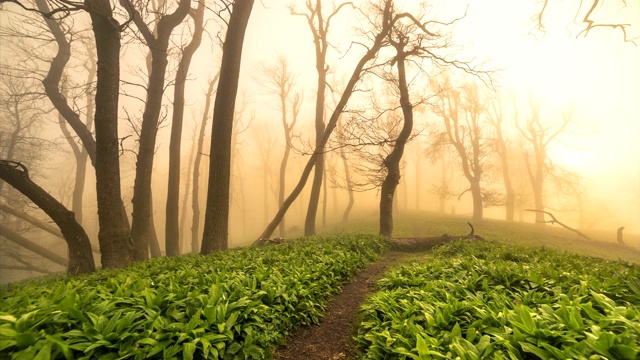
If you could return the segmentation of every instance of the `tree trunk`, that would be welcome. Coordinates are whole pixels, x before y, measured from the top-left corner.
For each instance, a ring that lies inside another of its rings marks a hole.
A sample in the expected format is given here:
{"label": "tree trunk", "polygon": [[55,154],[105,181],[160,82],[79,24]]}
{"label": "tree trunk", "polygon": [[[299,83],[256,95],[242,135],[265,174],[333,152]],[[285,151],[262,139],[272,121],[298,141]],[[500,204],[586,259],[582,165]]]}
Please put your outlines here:
{"label": "tree trunk", "polygon": [[[286,175],[286,170],[291,148],[290,145],[290,136],[285,128],[285,134],[286,140],[285,148],[283,156],[280,167],[279,178],[278,204],[280,208],[284,202],[285,195]],[[286,236],[286,230],[285,219],[283,218],[279,225],[279,236],[283,238]]]}
{"label": "tree trunk", "polygon": [[192,14],[195,29],[191,42],[185,47],[177,70],[175,82],[172,124],[171,130],[169,150],[169,161],[168,184],[166,208],[165,238],[166,250],[167,256],[176,256],[180,254],[179,204],[180,184],[180,155],[183,122],[185,101],[184,94],[187,77],[192,58],[201,43],[203,31],[203,20],[205,5],[205,0],[198,2],[198,9]]}
{"label": "tree trunk", "polygon": [[197,127],[193,130],[193,140],[191,146],[188,163],[187,172],[187,177],[184,183],[184,192],[185,194],[183,198],[180,215],[180,245],[181,253],[187,252],[187,247],[186,242],[188,237],[187,234],[186,220],[187,210],[187,205],[189,201],[188,191],[191,184],[191,180],[193,172],[194,158],[197,147],[196,135]]}
{"label": "tree trunk", "polygon": [[473,220],[478,221],[483,219],[483,202],[481,189],[480,180],[478,179],[474,179],[470,186],[473,202],[473,214],[472,216]]}
{"label": "tree trunk", "polygon": [[406,81],[404,43],[395,44],[397,53],[396,62],[398,73],[398,86],[400,94],[400,104],[403,114],[403,126],[401,131],[396,140],[392,152],[384,159],[384,165],[387,170],[387,174],[381,186],[380,211],[380,218],[379,223],[380,227],[379,234],[388,238],[392,237],[393,227],[393,206],[394,194],[401,176],[400,171],[400,162],[402,158],[405,146],[411,134],[413,127],[413,107],[410,101],[408,90],[408,86]]}
{"label": "tree trunk", "polygon": [[131,233],[136,249],[136,261],[142,261],[148,259],[149,249],[149,238],[151,211],[151,184],[159,117],[164,89],[165,71],[168,63],[167,59],[166,46],[163,50],[153,47],[151,51],[152,55],[152,63],[147,94],[140,132],[139,145],[136,164],[136,172],[132,202],[133,206],[133,212]]}
{"label": "tree trunk", "polygon": [[316,235],[316,220],[324,171],[324,144],[320,143],[322,139],[318,140],[318,136],[322,136],[324,129],[324,124],[321,116],[320,121],[323,125],[316,124],[316,154],[314,176],[312,184],[305,223],[305,230],[304,232],[305,236],[312,236]]}
{"label": "tree trunk", "polygon": [[[80,224],[76,221],[73,213],[67,209],[47,192],[41,188],[30,179],[26,167],[18,163],[5,161],[0,161],[0,177],[30,199],[50,217],[57,224],[61,231],[68,246],[69,252],[69,260],[68,273],[72,274],[89,273],[95,271],[95,265],[88,236]],[[3,234],[7,229],[3,229]]]}
{"label": "tree trunk", "polygon": [[343,150],[341,150],[341,156],[343,164],[344,169],[345,177],[349,198],[347,206],[344,211],[342,219],[343,223],[347,223],[348,221],[349,215],[353,207],[355,201],[354,198],[353,184],[351,182],[350,170],[348,164],[346,157]]}
{"label": "tree trunk", "polygon": [[419,147],[420,142],[417,142],[416,147],[416,153],[415,172],[416,170],[415,177],[415,187],[416,205],[416,209],[419,210],[421,209],[420,196],[421,198],[421,183],[422,185],[421,176],[421,159],[422,155],[420,149],[420,145]]}
{"label": "tree trunk", "polygon": [[262,234],[259,238],[269,238],[293,202],[302,191],[312,170],[319,158],[322,150],[326,144],[331,134],[335,128],[340,115],[344,109],[363,71],[364,65],[373,59],[380,49],[389,30],[391,22],[390,1],[386,1],[384,10],[383,27],[376,36],[373,43],[357,64],[333,113],[327,124],[320,143],[312,154],[304,168],[299,181]]}
{"label": "tree trunk", "polygon": [[155,228],[155,224],[153,214],[154,213],[153,208],[153,197],[151,193],[149,198],[150,204],[150,213],[151,215],[149,219],[149,227],[148,236],[149,242],[149,252],[152,258],[157,258],[162,256],[161,248],[160,247],[159,242]]}
{"label": "tree trunk", "polygon": [[191,253],[198,253],[199,226],[200,220],[199,192],[200,184],[200,166],[202,155],[205,133],[206,125],[215,84],[219,77],[220,73],[219,71],[211,82],[210,80],[208,91],[206,95],[205,106],[198,136],[198,143],[195,158],[193,172],[192,205],[192,217],[191,240]]}
{"label": "tree trunk", "polygon": [[322,211],[322,227],[326,227],[327,206],[327,200],[328,202],[327,195],[328,197],[327,184],[327,171],[324,171],[323,181],[322,188],[323,192]]}
{"label": "tree trunk", "polygon": [[117,21],[113,18],[111,5],[108,0],[85,0],[85,5],[91,16],[93,31],[95,36],[98,62],[97,70],[95,126],[96,146],[96,159],[95,163],[98,212],[100,228],[98,237],[102,256],[101,260],[103,268],[114,268],[126,266],[133,261],[133,246],[129,230],[129,226],[121,196],[119,152],[118,121],[118,104],[120,73],[119,68],[120,44],[120,27]]}
{"label": "tree trunk", "polygon": [[236,0],[233,5],[223,49],[220,76],[214,108],[209,169],[208,193],[201,253],[208,254],[216,250],[223,250],[228,248],[228,239],[229,201],[231,142],[235,104],[239,78],[244,36],[253,5],[254,0]]}

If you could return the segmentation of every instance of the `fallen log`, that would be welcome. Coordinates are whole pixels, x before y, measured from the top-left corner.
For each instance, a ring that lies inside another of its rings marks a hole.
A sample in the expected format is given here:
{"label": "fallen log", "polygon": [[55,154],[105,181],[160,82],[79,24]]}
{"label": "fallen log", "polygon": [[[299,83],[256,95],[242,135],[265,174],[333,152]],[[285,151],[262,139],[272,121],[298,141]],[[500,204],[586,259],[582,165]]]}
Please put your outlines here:
{"label": "fallen log", "polygon": [[529,209],[525,209],[525,211],[536,212],[543,213],[549,215],[552,219],[548,221],[541,221],[538,223],[544,223],[557,224],[568,230],[572,231],[585,240],[594,241],[594,239],[593,239],[576,229],[572,228],[561,222],[550,212],[546,211]]}
{"label": "fallen log", "polygon": [[430,237],[418,237],[396,238],[391,238],[391,246],[392,250],[407,252],[417,252],[430,250],[435,247],[456,240],[467,240],[474,241],[485,240],[480,236],[475,234],[475,230],[473,226],[469,221],[467,223],[471,229],[469,234],[465,235],[454,235],[444,234],[440,236]]}

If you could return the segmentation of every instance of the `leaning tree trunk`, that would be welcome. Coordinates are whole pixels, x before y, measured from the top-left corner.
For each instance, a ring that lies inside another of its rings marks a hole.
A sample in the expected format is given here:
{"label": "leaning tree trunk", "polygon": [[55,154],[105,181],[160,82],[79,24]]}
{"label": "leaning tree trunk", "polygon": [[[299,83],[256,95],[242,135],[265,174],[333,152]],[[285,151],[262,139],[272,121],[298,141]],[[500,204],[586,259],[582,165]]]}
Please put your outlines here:
{"label": "leaning tree trunk", "polygon": [[209,169],[208,193],[201,253],[208,254],[216,250],[223,250],[228,248],[228,235],[229,207],[231,143],[235,104],[239,78],[245,32],[254,2],[253,0],[236,0],[233,5],[223,49],[220,76],[214,108]]}
{"label": "leaning tree trunk", "polygon": [[27,197],[32,201],[50,217],[58,225],[69,248],[69,258],[68,273],[72,274],[89,273],[95,271],[95,265],[89,239],[86,233],[82,227],[76,220],[73,212],[68,209],[30,179],[27,169],[24,165],[11,161],[0,161],[0,177]]}
{"label": "leaning tree trunk", "polygon": [[400,104],[403,114],[403,126],[401,131],[396,140],[392,152],[384,159],[384,165],[387,170],[387,174],[382,184],[381,188],[379,230],[380,235],[391,238],[393,230],[393,206],[394,194],[401,176],[400,169],[400,162],[402,158],[405,146],[411,134],[413,127],[413,107],[409,99],[408,86],[406,81],[404,44],[400,43],[395,46],[397,50],[397,54],[396,63],[398,71],[398,86],[400,93]]}
{"label": "leaning tree trunk", "polygon": [[[324,144],[322,144],[322,138],[325,130],[324,117],[324,108],[327,70],[325,62],[326,54],[326,45],[322,49],[319,43],[320,39],[316,39],[316,67],[318,74],[318,82],[315,113],[316,151],[317,157],[313,180],[305,223],[305,236],[311,236],[316,235],[316,219],[324,173],[325,162],[324,157]],[[321,20],[318,26],[323,27],[324,25]],[[316,9],[320,12],[320,8]]]}
{"label": "leaning tree trunk", "polygon": [[96,159],[95,163],[98,216],[100,227],[98,237],[100,245],[102,268],[109,268],[122,267],[129,264],[133,261],[133,245],[131,239],[128,222],[122,201],[120,183],[119,142],[118,131],[118,104],[120,75],[119,68],[120,44],[120,25],[113,17],[111,3],[107,0],[85,0],[85,5],[90,14],[95,38],[98,61],[97,71],[96,100],[95,104],[96,108],[95,117]]}

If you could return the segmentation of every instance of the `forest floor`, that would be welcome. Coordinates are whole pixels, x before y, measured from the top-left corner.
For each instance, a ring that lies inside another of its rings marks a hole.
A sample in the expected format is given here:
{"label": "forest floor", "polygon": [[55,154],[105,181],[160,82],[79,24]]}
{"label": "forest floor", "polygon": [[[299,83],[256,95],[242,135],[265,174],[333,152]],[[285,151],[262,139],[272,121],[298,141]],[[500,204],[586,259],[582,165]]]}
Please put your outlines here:
{"label": "forest floor", "polygon": [[[335,295],[331,301],[324,317],[320,320],[320,324],[300,328],[286,339],[286,345],[275,350],[275,359],[288,360],[300,359],[315,360],[357,359],[357,353],[352,338],[356,326],[358,322],[358,309],[368,294],[375,292],[375,283],[389,270],[394,266],[412,261],[427,253],[426,251],[437,243],[424,247],[425,242],[432,243],[432,239],[423,238],[420,246],[402,247],[402,251],[393,250],[387,253],[377,261],[370,264],[356,275],[351,281],[343,286],[341,292]],[[402,239],[401,242],[411,241],[414,239]]]}

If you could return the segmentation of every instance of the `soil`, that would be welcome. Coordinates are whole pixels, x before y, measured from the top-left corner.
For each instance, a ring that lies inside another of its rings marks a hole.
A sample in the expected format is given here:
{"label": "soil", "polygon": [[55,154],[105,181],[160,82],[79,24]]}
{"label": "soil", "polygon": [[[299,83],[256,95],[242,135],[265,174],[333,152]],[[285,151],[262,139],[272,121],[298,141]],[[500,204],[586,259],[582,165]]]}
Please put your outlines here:
{"label": "soil", "polygon": [[415,257],[408,253],[413,252],[424,252],[451,239],[440,237],[432,238],[411,238],[393,239],[392,251],[388,253],[378,261],[370,264],[355,276],[351,282],[344,285],[340,293],[336,294],[329,304],[326,314],[321,320],[320,324],[301,328],[287,339],[284,347],[277,349],[274,354],[275,359],[288,360],[294,360],[298,359],[313,360],[357,359],[357,352],[352,341],[352,336],[358,320],[357,310],[364,301],[366,296],[375,291],[375,283],[391,267]]}

